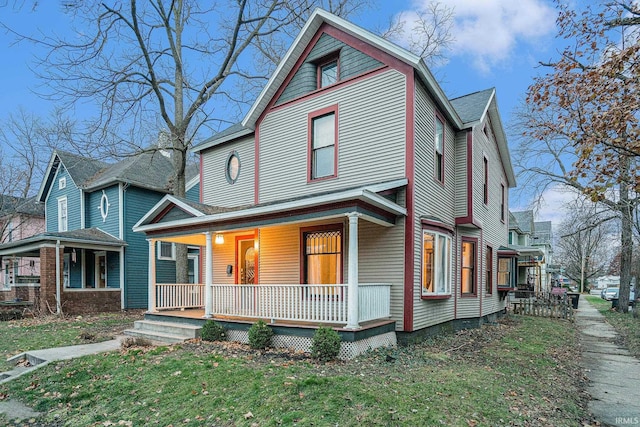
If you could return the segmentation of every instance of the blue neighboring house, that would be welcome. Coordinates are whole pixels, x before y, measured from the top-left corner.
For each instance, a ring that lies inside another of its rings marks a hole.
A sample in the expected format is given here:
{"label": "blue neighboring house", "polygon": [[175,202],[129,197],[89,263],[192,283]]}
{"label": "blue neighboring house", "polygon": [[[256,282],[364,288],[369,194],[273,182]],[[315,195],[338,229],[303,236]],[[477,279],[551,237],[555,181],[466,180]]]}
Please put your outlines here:
{"label": "blue neighboring house", "polygon": [[[171,159],[159,151],[136,154],[116,163],[107,163],[62,151],[55,150],[50,160],[37,197],[45,207],[46,229],[44,233],[0,246],[0,256],[39,256],[41,263],[40,289],[38,305],[44,311],[62,311],[66,313],[83,313],[148,307],[148,268],[149,245],[144,235],[132,231],[132,226],[163,197],[172,192],[173,170]],[[159,242],[156,250],[156,281],[163,283],[175,283],[175,248],[172,243]],[[187,178],[187,200],[198,201],[200,184],[196,169]],[[190,281],[199,282],[199,248],[189,248]],[[56,247],[60,255],[56,259]]]}

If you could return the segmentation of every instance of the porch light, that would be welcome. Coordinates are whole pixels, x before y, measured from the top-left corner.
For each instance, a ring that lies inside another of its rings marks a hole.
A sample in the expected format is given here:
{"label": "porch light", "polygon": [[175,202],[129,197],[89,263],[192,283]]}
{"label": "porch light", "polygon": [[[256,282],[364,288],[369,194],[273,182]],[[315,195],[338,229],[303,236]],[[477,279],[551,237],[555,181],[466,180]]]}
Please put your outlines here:
{"label": "porch light", "polygon": [[216,234],[215,237],[215,244],[224,244],[224,236],[221,234]]}

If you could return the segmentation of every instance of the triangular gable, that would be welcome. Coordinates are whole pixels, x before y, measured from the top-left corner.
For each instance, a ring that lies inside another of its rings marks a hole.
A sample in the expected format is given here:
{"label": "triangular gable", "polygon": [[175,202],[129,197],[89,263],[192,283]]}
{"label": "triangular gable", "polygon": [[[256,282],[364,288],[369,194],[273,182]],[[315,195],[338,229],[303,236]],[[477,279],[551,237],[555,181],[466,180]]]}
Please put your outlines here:
{"label": "triangular gable", "polygon": [[269,106],[287,80],[291,78],[292,71],[301,64],[301,60],[308,52],[309,44],[319,37],[318,32],[323,30],[323,26],[333,28],[351,37],[354,41],[351,45],[358,44],[363,46],[367,45],[391,57],[395,60],[412,67],[423,82],[432,96],[436,104],[453,124],[460,127],[462,123],[456,112],[422,59],[418,56],[358,26],[321,9],[316,9],[312,14],[278,66],[268,82],[242,122],[242,126],[253,129],[258,119]]}
{"label": "triangular gable", "polygon": [[134,225],[134,228],[144,225],[152,224],[156,224],[183,219],[199,217],[205,215],[205,213],[186,202],[172,195],[166,195],[145,215]]}

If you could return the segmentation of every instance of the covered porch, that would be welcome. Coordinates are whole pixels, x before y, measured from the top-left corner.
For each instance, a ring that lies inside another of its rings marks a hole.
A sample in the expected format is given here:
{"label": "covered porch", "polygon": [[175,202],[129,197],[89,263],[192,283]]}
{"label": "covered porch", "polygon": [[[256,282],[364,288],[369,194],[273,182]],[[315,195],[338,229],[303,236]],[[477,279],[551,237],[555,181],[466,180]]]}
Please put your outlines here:
{"label": "covered porch", "polygon": [[[16,299],[29,300],[36,313],[77,314],[107,311],[119,311],[122,306],[122,277],[125,242],[97,229],[92,228],[61,232],[47,232],[9,243],[0,246],[0,256],[4,259],[13,259],[23,257],[39,259],[39,275],[27,283],[14,283],[11,287]],[[29,286],[29,293],[24,292],[24,286]]]}
{"label": "covered porch", "polygon": [[[134,231],[145,231],[149,244],[149,314],[170,317],[180,316],[210,318],[222,321],[254,321],[261,318],[269,323],[306,326],[328,325],[345,330],[358,330],[368,322],[389,321],[392,317],[393,288],[402,288],[402,271],[390,270],[389,276],[378,274],[385,269],[370,258],[378,251],[383,259],[385,252],[401,251],[403,246],[394,247],[392,242],[402,242],[404,227],[395,224],[403,221],[407,210],[396,202],[407,180],[382,186],[379,191],[393,190],[392,197],[384,197],[369,189],[362,188],[262,206],[258,205],[242,209],[223,209],[191,203],[168,195],[134,227]],[[192,284],[158,283],[156,279],[158,242],[177,243],[200,247],[202,264],[200,282]]]}

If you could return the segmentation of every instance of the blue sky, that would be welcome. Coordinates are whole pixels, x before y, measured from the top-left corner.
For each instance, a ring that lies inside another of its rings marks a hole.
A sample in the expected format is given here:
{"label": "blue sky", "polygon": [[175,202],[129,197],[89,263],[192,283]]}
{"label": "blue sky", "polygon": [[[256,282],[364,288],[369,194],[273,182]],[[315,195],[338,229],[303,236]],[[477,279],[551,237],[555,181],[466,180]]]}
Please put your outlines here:
{"label": "blue sky", "polygon": [[[538,61],[546,61],[556,56],[555,23],[556,11],[551,0],[446,0],[446,4],[454,9],[455,17],[453,31],[455,40],[447,56],[449,60],[447,64],[433,69],[447,95],[451,98],[492,87],[496,87],[499,108],[507,131],[514,110],[522,101],[533,76],[543,71],[538,67]],[[55,107],[49,102],[41,99],[32,92],[37,91],[39,82],[34,78],[31,68],[35,67],[33,60],[34,52],[29,44],[14,44],[12,35],[0,31],[0,54],[5,65],[0,68],[0,120],[6,119],[7,115],[21,107],[25,110],[45,116]],[[67,27],[67,18],[60,10],[60,2],[53,0],[39,2],[36,11],[29,10],[33,2],[26,0],[14,0],[22,7],[18,10],[14,9],[12,0],[8,0],[5,6],[0,8],[0,22],[35,36],[42,32],[56,31],[63,34]],[[384,29],[393,17],[401,13],[409,17],[416,11],[426,7],[427,0],[403,1],[391,1],[379,0],[375,9],[352,19],[355,23],[373,31]],[[540,219],[551,219],[552,209],[540,211]],[[521,204],[527,201],[516,201]]]}

